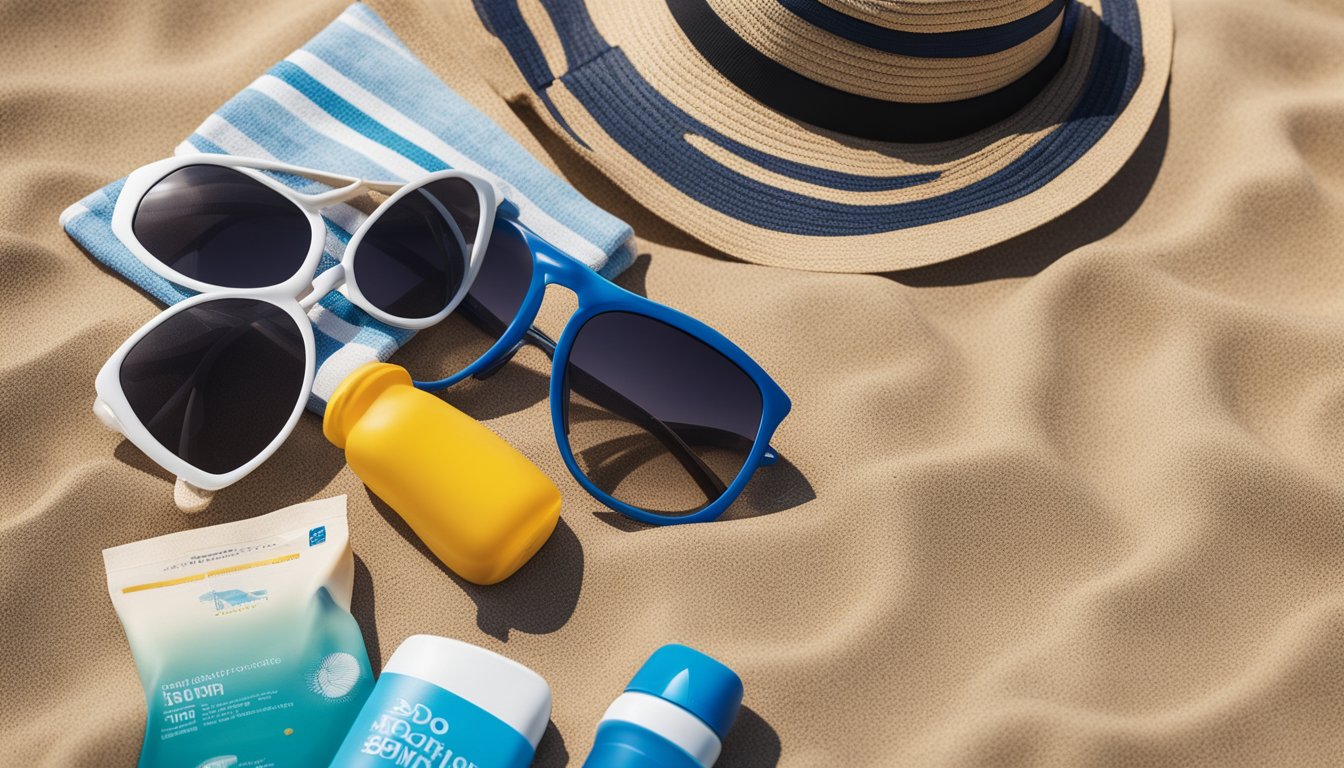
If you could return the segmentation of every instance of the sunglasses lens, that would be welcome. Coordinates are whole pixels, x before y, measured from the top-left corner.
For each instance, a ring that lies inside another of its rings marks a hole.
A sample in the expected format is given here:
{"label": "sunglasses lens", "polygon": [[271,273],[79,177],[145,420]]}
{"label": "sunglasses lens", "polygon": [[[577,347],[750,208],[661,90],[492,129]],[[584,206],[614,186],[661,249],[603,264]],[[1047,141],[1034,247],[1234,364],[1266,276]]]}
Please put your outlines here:
{"label": "sunglasses lens", "polygon": [[513,227],[500,223],[494,229],[483,263],[463,305],[467,318],[490,337],[492,343],[501,336],[521,309],[532,280],[534,262],[530,247],[521,234]]}
{"label": "sunglasses lens", "polygon": [[234,169],[211,165],[197,165],[180,168],[159,181],[142,198],[134,214],[132,229],[137,239],[152,256],[181,275],[215,286],[230,288],[256,288],[278,285],[294,275],[305,261],[312,239],[312,226],[303,212],[290,200],[251,177]]}
{"label": "sunglasses lens", "polygon": [[495,344],[521,310],[533,277],[533,257],[529,245],[516,228],[498,220],[490,237],[482,264],[464,300],[448,318],[431,329],[418,333],[406,349],[409,368],[416,371],[433,371],[443,378],[463,370],[480,358]]}
{"label": "sunglasses lens", "polygon": [[478,193],[471,184],[459,178],[447,178],[428,183],[410,192],[385,209],[364,234],[354,265],[354,276],[360,291],[373,305],[395,317],[413,319],[432,317],[444,309],[461,287],[469,254],[476,240],[481,211]]}
{"label": "sunglasses lens", "polygon": [[308,394],[302,390],[306,371],[305,341],[297,324],[287,312],[267,302],[239,297],[204,302],[172,315],[140,339],[127,353],[119,372],[120,384],[135,415],[159,443],[193,466],[219,475],[237,469],[260,454],[281,431]]}
{"label": "sunglasses lens", "polygon": [[568,442],[580,469],[598,488],[618,500],[649,512],[676,517],[697,512],[722,496],[746,463],[761,424],[762,398],[759,387],[740,367],[701,340],[656,319],[624,312],[606,312],[588,319],[576,335],[566,368]]}

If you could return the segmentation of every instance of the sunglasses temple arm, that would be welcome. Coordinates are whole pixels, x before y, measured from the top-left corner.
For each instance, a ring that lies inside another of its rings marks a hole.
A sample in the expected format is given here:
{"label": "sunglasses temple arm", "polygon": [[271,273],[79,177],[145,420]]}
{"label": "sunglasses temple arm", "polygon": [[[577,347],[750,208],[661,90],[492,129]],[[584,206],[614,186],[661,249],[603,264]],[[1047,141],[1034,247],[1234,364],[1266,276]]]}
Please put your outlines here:
{"label": "sunglasses temple arm", "polygon": [[[542,350],[547,356],[553,360],[556,347],[556,342],[533,326],[528,328],[525,332],[525,336],[513,345],[510,349],[473,376],[476,380],[485,380],[497,373],[526,345],[530,343]],[[473,300],[469,295],[464,305]]]}
{"label": "sunglasses temple arm", "polygon": [[316,195],[304,195],[307,199],[314,200],[329,197],[352,197],[365,191],[374,191],[390,195],[405,186],[405,182],[385,180],[372,180],[281,162],[253,161],[245,166],[261,170],[267,170],[299,176],[333,187],[329,192]]}
{"label": "sunglasses temple arm", "polygon": [[391,195],[398,191],[405,186],[405,182],[386,181],[364,180],[361,184],[362,189],[375,192],[386,195]]}
{"label": "sunglasses temple arm", "polygon": [[324,207],[344,202],[371,191],[391,195],[406,185],[398,182],[370,181],[345,177],[329,177],[325,179],[313,176],[317,180],[337,187],[322,193],[301,195],[310,206]]}

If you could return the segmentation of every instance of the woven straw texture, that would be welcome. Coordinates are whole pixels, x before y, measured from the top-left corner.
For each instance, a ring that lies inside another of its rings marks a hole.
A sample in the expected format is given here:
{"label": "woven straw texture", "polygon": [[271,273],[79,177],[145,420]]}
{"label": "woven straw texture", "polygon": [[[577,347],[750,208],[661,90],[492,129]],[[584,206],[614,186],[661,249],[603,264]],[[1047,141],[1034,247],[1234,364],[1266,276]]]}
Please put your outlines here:
{"label": "woven straw texture", "polygon": [[[752,99],[700,55],[666,4],[593,0],[586,5],[594,30],[572,19],[561,28],[538,6],[520,4],[528,42],[534,38],[554,81],[539,91],[528,72],[501,73],[496,89],[509,101],[527,101],[551,131],[620,186],[639,190],[648,208],[711,248],[754,263],[818,271],[881,272],[932,264],[992,246],[1056,218],[1096,192],[1123,166],[1148,130],[1167,89],[1173,30],[1168,0],[1075,0],[1067,60],[1039,94],[1009,118],[961,138],[927,143],[895,143],[860,139],[812,126]],[[1017,79],[1045,56],[1060,23],[1003,53],[967,58],[922,58],[883,54],[813,28],[772,0],[708,0],[712,11],[768,59],[823,85],[882,101],[928,105],[980,96]],[[1013,5],[1013,20],[1044,4]],[[993,7],[980,9],[975,19],[997,18]],[[595,52],[594,35],[616,50]],[[948,12],[965,4],[927,4]],[[919,18],[902,4],[899,18]],[[559,0],[556,7],[573,7],[577,0]]]}

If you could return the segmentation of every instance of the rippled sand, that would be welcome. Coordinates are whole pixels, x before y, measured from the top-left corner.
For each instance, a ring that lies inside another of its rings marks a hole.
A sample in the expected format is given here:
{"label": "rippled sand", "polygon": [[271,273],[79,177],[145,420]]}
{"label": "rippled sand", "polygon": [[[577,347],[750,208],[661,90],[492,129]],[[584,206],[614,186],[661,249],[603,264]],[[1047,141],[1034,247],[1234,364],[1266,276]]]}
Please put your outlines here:
{"label": "rippled sand", "polygon": [[[546,402],[546,359],[528,350],[498,376],[447,396],[534,458],[563,488],[562,526],[532,564],[502,586],[473,587],[442,571],[386,507],[371,500],[309,414],[277,457],[194,519],[176,512],[169,479],[90,414],[96,368],[157,306],[81,253],[56,224],[63,207],[141,164],[168,154],[212,109],[335,17],[345,0],[306,3],[8,4],[0,9],[0,275],[4,340],[0,371],[0,752],[36,766],[131,765],[139,750],[145,707],[128,648],[104,589],[100,549],[160,533],[254,515],[307,498],[348,492],[358,569],[355,604],[376,664],[412,632],[444,634],[497,649],[541,672],[553,686],[556,710],[537,765],[581,764],[599,716],[650,650],[670,640],[696,644],[743,674],[747,705],[720,765],[1337,765],[1344,753],[1344,54],[1344,7],[1327,1],[1175,0],[1175,53],[1169,98],[1134,160],[1097,196],[1058,222],[985,253],[895,276],[807,274],[734,263],[707,254],[603,181],[494,94],[515,74],[501,51],[478,29],[469,3],[380,2],[374,6],[435,71],[640,233],[643,256],[621,282],[706,320],[740,343],[775,375],[796,403],[775,442],[786,461],[761,473],[728,522],[690,528],[642,530],[602,510],[567,476],[554,445]],[[399,357],[413,372],[432,369],[449,340],[427,333]],[[543,326],[558,332],[567,297],[555,296]]]}

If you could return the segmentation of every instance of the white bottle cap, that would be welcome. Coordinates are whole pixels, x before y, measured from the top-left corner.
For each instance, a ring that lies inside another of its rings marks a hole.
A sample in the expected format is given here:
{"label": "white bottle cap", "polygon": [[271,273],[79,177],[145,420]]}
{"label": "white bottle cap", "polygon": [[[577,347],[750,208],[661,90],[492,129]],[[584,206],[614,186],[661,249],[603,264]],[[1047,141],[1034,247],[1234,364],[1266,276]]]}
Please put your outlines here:
{"label": "white bottle cap", "polygon": [[440,687],[474,704],[521,734],[535,749],[545,731],[551,712],[551,694],[547,682],[531,669],[498,654],[467,643],[431,635],[415,635],[406,639],[391,656],[382,672],[413,677]]}

